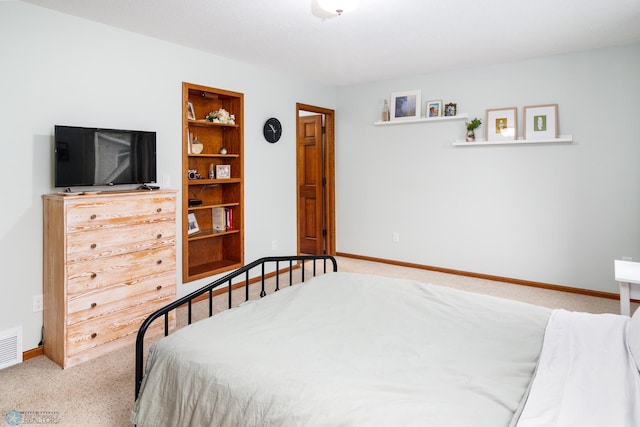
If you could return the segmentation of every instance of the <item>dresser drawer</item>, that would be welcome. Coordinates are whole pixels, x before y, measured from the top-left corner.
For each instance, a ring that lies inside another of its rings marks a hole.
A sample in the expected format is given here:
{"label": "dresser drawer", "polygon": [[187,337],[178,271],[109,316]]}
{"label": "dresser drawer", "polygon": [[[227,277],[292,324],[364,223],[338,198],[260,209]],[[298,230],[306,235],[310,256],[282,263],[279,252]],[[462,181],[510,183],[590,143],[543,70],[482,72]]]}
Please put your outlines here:
{"label": "dresser drawer", "polygon": [[103,345],[128,336],[137,332],[142,322],[147,318],[149,314],[172,301],[174,298],[174,295],[160,298],[146,304],[136,306],[130,309],[67,326],[67,358],[86,350]]}
{"label": "dresser drawer", "polygon": [[176,253],[175,244],[150,250],[130,253],[70,264],[66,266],[67,278],[67,297],[71,298],[89,292],[107,288],[114,285],[134,285],[139,282],[161,276],[170,271],[175,273],[176,263]]}
{"label": "dresser drawer", "polygon": [[68,205],[66,215],[66,231],[70,233],[116,227],[175,220],[176,214],[176,207],[175,198],[166,196],[149,194],[150,195],[137,195],[137,197],[103,198],[96,198]]}
{"label": "dresser drawer", "polygon": [[119,284],[103,289],[85,293],[68,299],[67,308],[67,324],[70,325],[87,320],[120,312],[124,312],[136,306],[150,304],[159,298],[175,297],[175,271],[167,271],[162,274],[145,277],[131,284]]}
{"label": "dresser drawer", "polygon": [[[72,355],[68,354],[65,360],[65,367],[70,367],[107,354],[112,351],[120,349],[127,346],[133,347],[136,341],[137,333],[132,333],[116,340],[115,340],[77,352]],[[154,321],[147,330],[146,337],[152,337],[164,334],[164,320]],[[170,331],[175,329],[176,321],[175,313],[170,313],[168,321],[168,325]]]}
{"label": "dresser drawer", "polygon": [[163,222],[152,224],[143,224],[122,228],[110,228],[87,232],[68,234],[67,239],[67,263],[89,260],[137,251],[142,251],[175,244],[176,227],[174,222]]}

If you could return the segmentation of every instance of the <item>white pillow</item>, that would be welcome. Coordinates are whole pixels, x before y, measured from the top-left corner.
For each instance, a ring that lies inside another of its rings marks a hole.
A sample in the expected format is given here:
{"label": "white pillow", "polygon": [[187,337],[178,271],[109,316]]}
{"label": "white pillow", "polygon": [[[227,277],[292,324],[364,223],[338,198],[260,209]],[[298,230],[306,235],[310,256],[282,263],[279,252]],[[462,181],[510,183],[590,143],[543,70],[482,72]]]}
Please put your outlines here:
{"label": "white pillow", "polygon": [[629,324],[627,341],[637,368],[640,370],[640,308],[638,308],[633,315]]}

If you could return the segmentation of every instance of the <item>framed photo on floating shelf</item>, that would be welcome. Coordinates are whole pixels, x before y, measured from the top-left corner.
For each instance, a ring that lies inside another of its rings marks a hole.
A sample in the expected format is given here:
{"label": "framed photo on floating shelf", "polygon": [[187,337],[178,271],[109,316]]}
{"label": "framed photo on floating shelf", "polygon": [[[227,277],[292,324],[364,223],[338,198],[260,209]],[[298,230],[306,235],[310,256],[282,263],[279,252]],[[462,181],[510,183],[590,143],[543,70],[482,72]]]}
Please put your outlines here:
{"label": "framed photo on floating shelf", "polygon": [[498,141],[517,140],[517,107],[508,107],[510,108],[492,109],[488,109],[486,112],[486,141]]}
{"label": "framed photo on floating shelf", "polygon": [[449,103],[445,105],[444,111],[444,115],[447,116],[456,116],[457,112],[457,104],[455,103]]}
{"label": "framed photo on floating shelf", "polygon": [[431,101],[427,101],[426,106],[426,117],[438,117],[442,116],[442,100],[433,100]]}
{"label": "framed photo on floating shelf", "polygon": [[391,94],[391,99],[390,110],[391,120],[407,120],[420,118],[421,114],[421,92],[418,90],[413,90],[411,91],[396,92]]}
{"label": "framed photo on floating shelf", "polygon": [[528,140],[534,140],[558,138],[558,104],[550,104],[546,105],[524,106],[524,137]]}

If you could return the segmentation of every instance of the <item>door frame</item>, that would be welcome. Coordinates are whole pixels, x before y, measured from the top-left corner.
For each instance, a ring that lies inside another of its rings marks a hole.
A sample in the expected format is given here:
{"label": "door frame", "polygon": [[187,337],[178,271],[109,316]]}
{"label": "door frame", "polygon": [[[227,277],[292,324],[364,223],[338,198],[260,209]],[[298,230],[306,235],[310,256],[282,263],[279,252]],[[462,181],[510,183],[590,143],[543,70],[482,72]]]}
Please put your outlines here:
{"label": "door frame", "polygon": [[[326,232],[324,237],[325,243],[325,253],[331,255],[335,255],[336,251],[335,232],[336,232],[335,221],[335,114],[334,110],[300,103],[296,103],[296,153],[298,149],[299,122],[300,112],[303,111],[324,115],[324,129],[325,127],[323,150],[324,159],[323,176],[326,181],[324,185],[324,221]],[[296,163],[296,204],[297,212],[300,212],[300,206],[298,174],[298,166]],[[297,253],[300,254],[300,224],[297,218],[296,228],[297,232],[296,237]]]}

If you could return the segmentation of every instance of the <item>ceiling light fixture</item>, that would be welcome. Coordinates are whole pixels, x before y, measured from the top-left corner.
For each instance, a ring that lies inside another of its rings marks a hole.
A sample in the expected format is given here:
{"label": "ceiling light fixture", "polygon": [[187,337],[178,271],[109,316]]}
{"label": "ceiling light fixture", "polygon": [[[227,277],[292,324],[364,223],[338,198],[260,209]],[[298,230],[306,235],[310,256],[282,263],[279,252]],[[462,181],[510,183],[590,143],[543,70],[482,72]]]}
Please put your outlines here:
{"label": "ceiling light fixture", "polygon": [[342,15],[343,13],[347,13],[357,8],[359,0],[317,0],[318,6],[325,11],[332,14]]}

